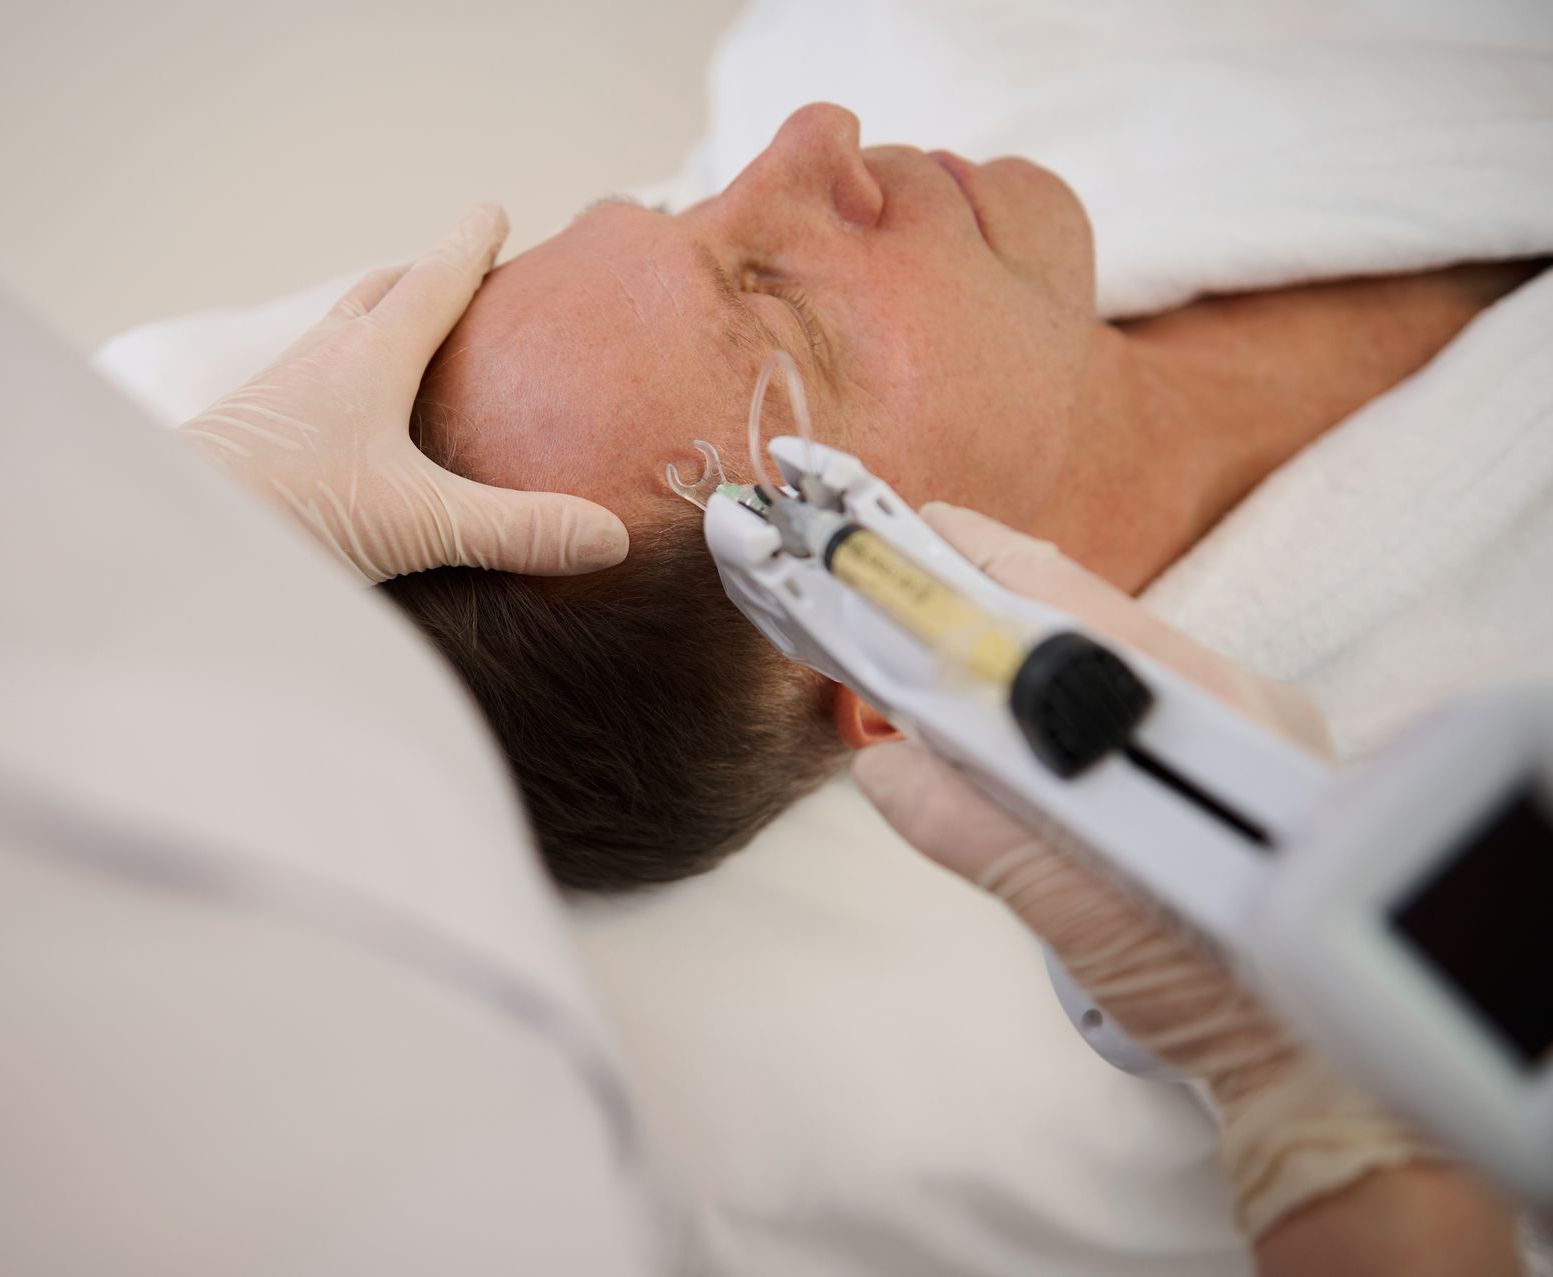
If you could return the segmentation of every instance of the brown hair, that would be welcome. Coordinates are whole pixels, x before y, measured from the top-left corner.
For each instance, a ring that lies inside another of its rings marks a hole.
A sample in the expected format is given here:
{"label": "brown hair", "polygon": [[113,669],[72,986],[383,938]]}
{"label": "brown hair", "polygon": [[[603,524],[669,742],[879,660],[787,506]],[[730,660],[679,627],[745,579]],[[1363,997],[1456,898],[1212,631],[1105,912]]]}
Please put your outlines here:
{"label": "brown hair", "polygon": [[576,888],[615,889],[672,880],[704,871],[749,841],[762,826],[836,770],[843,749],[828,719],[824,679],[782,659],[725,596],[693,510],[651,534],[636,533],[626,563],[593,576],[544,580],[475,569],[444,568],[391,580],[381,587],[450,660],[484,712],[524,794],[542,856],[558,882]]}

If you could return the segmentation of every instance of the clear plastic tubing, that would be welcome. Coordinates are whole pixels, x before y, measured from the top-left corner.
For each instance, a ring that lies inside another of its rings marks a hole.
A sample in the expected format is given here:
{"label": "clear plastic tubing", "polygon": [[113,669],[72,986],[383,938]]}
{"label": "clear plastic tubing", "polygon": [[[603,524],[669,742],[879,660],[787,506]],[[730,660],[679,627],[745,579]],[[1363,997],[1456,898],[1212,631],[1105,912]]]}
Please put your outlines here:
{"label": "clear plastic tubing", "polygon": [[769,496],[787,492],[786,485],[772,485],[765,463],[765,452],[761,435],[761,418],[766,390],[774,373],[779,367],[783,371],[789,400],[798,433],[806,446],[806,469],[812,474],[815,468],[812,421],[798,368],[792,357],[786,351],[776,350],[769,355],[762,366],[751,402],[748,421],[748,446],[751,466],[757,481]]}

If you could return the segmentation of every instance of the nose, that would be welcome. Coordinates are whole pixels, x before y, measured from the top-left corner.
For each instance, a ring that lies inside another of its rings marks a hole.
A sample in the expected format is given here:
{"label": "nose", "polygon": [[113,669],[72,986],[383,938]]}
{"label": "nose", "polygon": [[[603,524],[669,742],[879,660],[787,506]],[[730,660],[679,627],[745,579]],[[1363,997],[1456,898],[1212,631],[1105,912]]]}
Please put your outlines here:
{"label": "nose", "polygon": [[785,121],[768,147],[748,166],[736,183],[757,188],[762,195],[805,196],[826,201],[843,221],[862,229],[876,224],[883,210],[884,192],[865,165],[859,145],[860,127],[858,119],[850,110],[829,103],[814,103],[798,109]]}

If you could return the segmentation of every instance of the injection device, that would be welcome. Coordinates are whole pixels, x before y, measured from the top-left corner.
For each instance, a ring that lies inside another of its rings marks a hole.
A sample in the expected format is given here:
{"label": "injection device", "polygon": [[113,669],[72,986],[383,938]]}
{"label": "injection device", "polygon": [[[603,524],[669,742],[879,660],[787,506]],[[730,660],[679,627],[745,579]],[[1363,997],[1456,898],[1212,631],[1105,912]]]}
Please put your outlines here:
{"label": "injection device", "polygon": [[[773,483],[762,462],[758,418],[773,362],[763,370],[749,417],[754,485],[727,483],[713,447],[698,440],[707,473],[689,485],[670,466],[669,486],[705,508],[705,535],[729,597],[781,652],[854,690],[905,732],[943,757],[1014,817],[1172,912],[1325,1057],[1535,1204],[1553,1206],[1553,694],[1503,693],[1454,706],[1420,725],[1389,751],[1353,772],[1338,772],[1140,652],[1120,649],[1068,615],[1002,588],[954,551],[889,487],[849,454],[812,442],[795,366],[785,360],[789,395],[803,435],[770,443],[783,482]],[[1094,1007],[1048,957],[1059,996],[1076,1027],[1112,1064],[1148,1075],[1169,1074]]]}

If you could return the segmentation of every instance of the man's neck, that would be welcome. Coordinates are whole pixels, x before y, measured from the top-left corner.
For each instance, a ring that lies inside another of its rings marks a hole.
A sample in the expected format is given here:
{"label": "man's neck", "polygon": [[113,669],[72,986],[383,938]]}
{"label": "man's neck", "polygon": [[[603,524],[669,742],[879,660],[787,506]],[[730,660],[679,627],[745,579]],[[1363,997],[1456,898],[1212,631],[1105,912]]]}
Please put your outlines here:
{"label": "man's neck", "polygon": [[1071,461],[1038,531],[1062,544],[1067,553],[1127,590],[1138,591],[1190,547],[1267,475],[1333,426],[1425,365],[1480,311],[1537,272],[1544,262],[1464,266],[1418,275],[1338,282],[1203,300],[1157,317],[1098,328],[1085,380]]}

